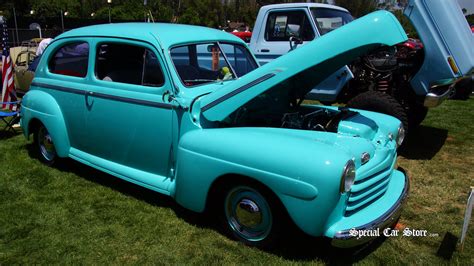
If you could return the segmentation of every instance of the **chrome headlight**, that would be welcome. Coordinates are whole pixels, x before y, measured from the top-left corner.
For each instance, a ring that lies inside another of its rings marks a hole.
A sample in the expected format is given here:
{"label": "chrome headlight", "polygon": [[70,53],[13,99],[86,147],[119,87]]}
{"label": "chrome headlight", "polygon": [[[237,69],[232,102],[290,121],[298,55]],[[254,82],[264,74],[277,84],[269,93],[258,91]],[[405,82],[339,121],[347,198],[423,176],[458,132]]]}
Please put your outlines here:
{"label": "chrome headlight", "polygon": [[405,136],[405,131],[403,125],[404,124],[400,124],[399,128],[398,129],[398,133],[396,141],[397,143],[397,148],[401,146],[404,140]]}
{"label": "chrome headlight", "polygon": [[341,178],[340,191],[341,193],[348,192],[349,192],[351,188],[354,183],[356,174],[355,164],[353,160],[349,160],[346,164],[343,170],[343,172]]}

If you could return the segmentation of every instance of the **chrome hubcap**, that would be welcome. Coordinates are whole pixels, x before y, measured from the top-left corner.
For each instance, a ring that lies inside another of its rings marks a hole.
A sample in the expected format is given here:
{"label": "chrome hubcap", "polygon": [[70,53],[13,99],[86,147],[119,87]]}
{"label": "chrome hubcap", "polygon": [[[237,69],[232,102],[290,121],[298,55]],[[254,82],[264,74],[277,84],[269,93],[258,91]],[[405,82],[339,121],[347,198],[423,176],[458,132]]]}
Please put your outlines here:
{"label": "chrome hubcap", "polygon": [[236,218],[240,224],[244,225],[243,226],[251,228],[251,227],[255,227],[262,222],[262,214],[260,210],[260,209],[256,203],[249,199],[243,199],[237,204],[236,211]]}
{"label": "chrome hubcap", "polygon": [[56,154],[56,152],[51,137],[45,127],[41,127],[38,134],[38,140],[40,151],[42,155],[46,160],[51,161],[55,158]]}
{"label": "chrome hubcap", "polygon": [[227,196],[225,202],[225,212],[228,224],[235,234],[248,241],[259,241],[267,237],[271,230],[272,226],[272,216],[269,205],[265,199],[260,193],[253,189],[248,187],[237,187],[230,191]]}

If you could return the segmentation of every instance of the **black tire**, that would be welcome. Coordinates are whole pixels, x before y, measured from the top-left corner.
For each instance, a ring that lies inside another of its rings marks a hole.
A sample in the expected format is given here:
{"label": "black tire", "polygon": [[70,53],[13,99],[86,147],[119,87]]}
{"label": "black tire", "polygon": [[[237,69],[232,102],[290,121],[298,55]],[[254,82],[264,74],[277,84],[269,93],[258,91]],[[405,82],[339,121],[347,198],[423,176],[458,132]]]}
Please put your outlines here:
{"label": "black tire", "polygon": [[453,95],[452,94],[451,99],[458,100],[468,100],[473,92],[474,90],[474,83],[472,79],[466,79],[462,80],[455,85],[455,91]]}
{"label": "black tire", "polygon": [[[278,240],[284,237],[285,226],[292,226],[288,224],[289,218],[282,204],[272,192],[264,186],[256,182],[239,179],[239,181],[223,185],[219,188],[220,194],[215,198],[217,201],[214,205],[219,216],[219,222],[225,234],[234,239],[247,245],[263,249],[269,249],[275,246]],[[261,231],[254,228],[263,228]],[[242,215],[237,214],[243,212],[243,218]],[[260,213],[255,216],[256,212]],[[251,220],[256,217],[258,219]]]}
{"label": "black tire", "polygon": [[423,121],[425,119],[428,112],[428,108],[420,104],[419,104],[414,103],[409,105],[408,118],[409,127],[413,129],[414,128],[418,127]]}
{"label": "black tire", "polygon": [[37,155],[40,161],[45,164],[49,166],[53,165],[57,162],[58,158],[54,145],[47,129],[43,124],[39,124],[34,133],[34,148]]}
{"label": "black tire", "polygon": [[408,118],[407,113],[404,107],[393,97],[385,93],[376,91],[367,91],[356,96],[347,102],[347,106],[351,108],[361,109],[371,111],[378,112],[389,115],[393,116],[400,120],[403,124],[405,131],[408,132],[409,126]]}

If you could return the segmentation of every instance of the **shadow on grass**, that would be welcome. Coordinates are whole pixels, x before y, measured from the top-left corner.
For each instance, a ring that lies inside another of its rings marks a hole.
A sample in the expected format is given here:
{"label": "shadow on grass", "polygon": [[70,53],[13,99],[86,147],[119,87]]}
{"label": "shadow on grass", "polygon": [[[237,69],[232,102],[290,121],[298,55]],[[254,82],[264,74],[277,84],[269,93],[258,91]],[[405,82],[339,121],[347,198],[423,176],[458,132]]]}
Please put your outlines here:
{"label": "shadow on grass", "polygon": [[448,136],[448,130],[442,129],[426,126],[421,125],[417,128],[413,129],[410,133],[402,146],[399,151],[399,154],[408,159],[419,160],[429,160],[433,158],[440,150],[444,144]]}
{"label": "shadow on grass", "polygon": [[[53,167],[63,172],[73,173],[87,180],[112,189],[116,191],[158,207],[171,208],[177,216],[188,223],[200,228],[205,228],[217,231],[223,235],[227,235],[219,225],[213,213],[209,212],[201,213],[197,213],[186,209],[175,202],[172,198],[123,180],[78,162],[68,158],[69,159],[63,159]],[[364,258],[378,248],[385,240],[385,238],[379,238],[372,242],[358,248],[346,249],[333,248],[330,244],[329,239],[312,237],[305,234],[294,226],[284,235],[285,235],[272,249],[264,251],[290,260],[305,261],[311,261],[316,259],[323,260],[325,263],[334,265],[354,263]],[[33,144],[27,144],[26,147],[31,158],[39,159]]]}
{"label": "shadow on grass", "polygon": [[[2,140],[12,138],[21,134],[21,131],[17,131],[13,132],[13,131],[1,128],[0,129],[0,140]],[[2,124],[0,124],[1,127],[5,126]]]}

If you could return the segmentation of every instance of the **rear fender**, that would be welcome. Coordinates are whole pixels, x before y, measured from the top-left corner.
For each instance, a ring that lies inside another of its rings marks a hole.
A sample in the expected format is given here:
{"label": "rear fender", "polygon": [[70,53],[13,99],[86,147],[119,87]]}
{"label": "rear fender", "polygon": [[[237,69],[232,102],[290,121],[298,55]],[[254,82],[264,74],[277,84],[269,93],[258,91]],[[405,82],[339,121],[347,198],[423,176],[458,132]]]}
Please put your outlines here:
{"label": "rear fender", "polygon": [[49,94],[43,91],[37,90],[31,90],[22,98],[21,120],[21,124],[25,136],[27,137],[34,132],[30,132],[30,126],[33,121],[37,120],[45,126],[51,137],[57,153],[59,157],[67,157],[69,154],[70,145],[67,128],[60,108],[55,99]]}

